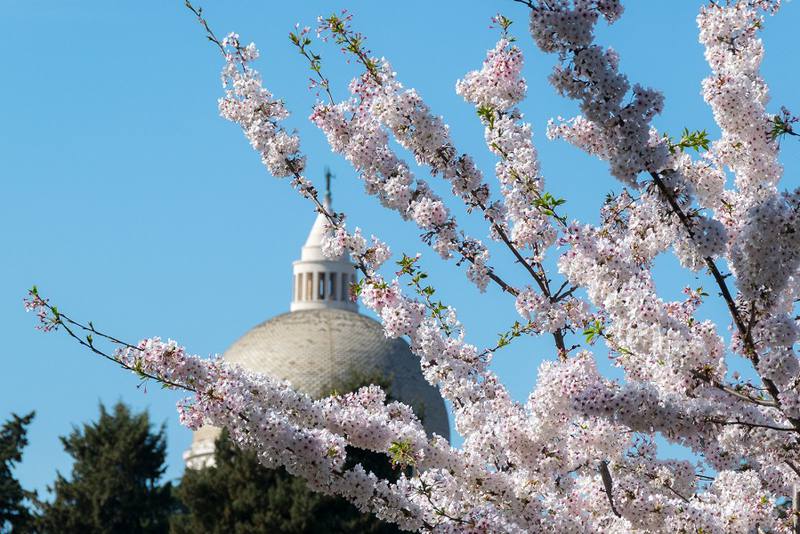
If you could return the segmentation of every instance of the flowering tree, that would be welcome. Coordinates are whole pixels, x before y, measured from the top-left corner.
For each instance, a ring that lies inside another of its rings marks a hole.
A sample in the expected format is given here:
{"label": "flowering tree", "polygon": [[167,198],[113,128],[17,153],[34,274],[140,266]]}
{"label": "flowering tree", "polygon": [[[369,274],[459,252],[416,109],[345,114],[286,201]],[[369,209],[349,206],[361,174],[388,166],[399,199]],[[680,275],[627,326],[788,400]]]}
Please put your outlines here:
{"label": "flowering tree", "polygon": [[[530,32],[538,49],[559,59],[549,79],[558,93],[579,103],[582,115],[548,124],[548,137],[562,139],[606,161],[622,188],[606,200],[597,227],[569,221],[558,211],[563,201],[546,192],[529,125],[516,107],[526,94],[522,51],[510,33],[510,20],[496,17],[502,35],[479,69],[466,74],[455,88],[474,108],[485,130],[486,147],[496,155],[497,199],[471,157],[458,151],[442,118],[434,115],[416,91],[404,87],[386,60],[373,57],[345,14],[320,19],[318,35],[337,44],[364,68],[351,83],[347,100],[336,101],[307,27],[289,36],[308,61],[321,96],[310,117],[363,180],[366,192],[420,228],[422,240],[444,259],[453,259],[480,290],[496,283],[522,317],[490,348],[472,346],[454,310],[437,300],[416,255],[397,258],[397,277],[385,279],[380,267],[393,257],[386,243],[347,229],[344,215],[326,208],[304,172],[300,139],[280,125],[289,113],[252,66],[259,52],[233,34],[219,40],[198,9],[187,3],[225,59],[220,115],[240,125],[272,176],[284,177],[327,218],[330,228],[325,254],[350,254],[362,276],[352,293],[381,318],[388,337],[408,336],[426,377],[452,403],[456,427],[465,440],[458,450],[439,436],[429,437],[409,407],[390,401],[377,385],[315,401],[285,383],[215,360],[189,355],[178,343],[152,338],[130,345],[66,316],[33,289],[26,304],[38,312],[43,330],[61,328],[87,348],[148,379],[192,393],[179,407],[181,421],[192,429],[207,423],[226,428],[238,446],[255,451],[264,466],[282,466],[320,492],[342,496],[407,530],[483,532],[632,532],[792,532],[796,505],[790,504],[800,475],[800,368],[793,347],[800,335],[793,309],[800,296],[800,192],[780,193],[779,142],[799,120],[788,111],[767,112],[768,90],[758,71],[764,49],[758,35],[766,14],[779,10],[779,0],[717,0],[702,8],[697,19],[711,73],[703,82],[703,92],[722,134],[712,141],[706,132],[685,130],[679,140],[667,137],[650,125],[664,103],[659,91],[631,83],[620,70],[617,52],[595,43],[594,28],[601,18],[612,24],[624,12],[620,0],[516,0],[530,8]],[[705,293],[687,288],[685,300],[670,302],[657,296],[651,268],[656,255],[671,251],[686,269],[709,271],[730,314],[731,342],[727,347],[716,324],[694,317]],[[462,231],[446,204],[392,147],[392,138],[434,176],[449,181],[454,196],[486,219],[489,238],[505,246],[529,276],[529,286],[513,286],[493,267],[485,244]],[[489,367],[493,354],[522,334],[552,337],[553,357],[541,365],[536,386],[524,404],[514,400]],[[345,463],[346,445],[383,453],[405,470],[395,483]],[[612,381],[598,372],[591,346],[601,339],[612,353],[625,378]],[[699,462],[663,458],[653,441],[658,434],[693,451]],[[727,367],[734,353],[750,362],[755,380],[742,379]],[[560,254],[557,272],[548,272],[543,262],[546,254]]]}

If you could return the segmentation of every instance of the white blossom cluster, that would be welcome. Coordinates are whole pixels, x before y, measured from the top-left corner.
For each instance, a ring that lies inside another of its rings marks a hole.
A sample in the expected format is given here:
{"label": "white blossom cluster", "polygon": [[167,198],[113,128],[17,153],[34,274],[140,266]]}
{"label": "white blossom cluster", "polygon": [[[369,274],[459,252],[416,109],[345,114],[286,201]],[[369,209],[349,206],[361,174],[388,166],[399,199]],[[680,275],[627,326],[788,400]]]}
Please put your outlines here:
{"label": "white blossom cluster", "polygon": [[[502,198],[494,201],[471,156],[457,152],[443,118],[434,115],[415,90],[403,88],[385,59],[351,82],[349,101],[316,104],[310,118],[358,172],[368,193],[418,226],[438,254],[468,262],[467,276],[482,290],[496,282],[527,325],[516,324],[512,335],[552,335],[558,348],[540,364],[536,385],[524,403],[516,401],[489,366],[499,348],[480,350],[471,343],[453,308],[433,306],[423,291],[403,292],[401,278],[386,279],[378,270],[392,257],[387,243],[347,230],[342,218],[328,212],[303,174],[299,139],[279,126],[288,113],[249,64],[259,53],[232,34],[222,43],[226,56],[220,114],[240,125],[272,175],[286,176],[329,217],[330,228],[323,247],[328,256],[350,254],[364,276],[356,289],[362,303],[381,319],[386,336],[408,338],[426,379],[450,402],[463,445],[456,450],[439,436],[428,437],[410,407],[391,401],[378,386],[315,400],[292,390],[289,385],[224,363],[191,356],[175,343],[150,338],[113,356],[130,369],[195,393],[180,405],[181,421],[193,429],[208,423],[227,428],[238,445],[254,450],[268,467],[283,466],[319,492],[339,495],[404,529],[428,532],[611,532],[791,533],[791,497],[800,480],[800,366],[794,347],[800,335],[794,304],[800,300],[800,193],[779,193],[780,168],[773,116],[767,113],[767,88],[758,71],[764,49],[758,35],[765,11],[776,11],[778,3],[765,0],[716,1],[701,10],[698,23],[711,73],[702,90],[722,134],[696,159],[683,148],[707,144],[703,138],[667,140],[650,125],[663,109],[659,92],[632,84],[619,70],[619,55],[595,44],[595,26],[601,18],[612,23],[623,14],[620,0],[530,0],[531,34],[539,48],[559,58],[550,82],[562,94],[579,102],[581,116],[549,123],[548,132],[604,160],[626,189],[606,199],[598,226],[569,222],[557,216],[555,199],[547,195],[531,132],[518,107],[526,92],[522,52],[505,33],[481,66],[458,82],[455,90],[474,106],[485,128],[486,145],[498,158],[495,170]],[[508,241],[536,283],[505,284],[488,265],[489,251],[479,240],[462,235],[446,204],[390,147],[390,134],[415,160],[450,182],[453,194],[489,221],[491,238]],[[655,258],[670,251],[690,270],[709,269],[717,286],[687,289],[679,301],[660,297],[652,270]],[[345,463],[347,445],[381,453],[408,469],[393,483]],[[732,341],[727,348],[716,323],[699,317],[700,303],[719,294],[731,316]],[[603,342],[622,377],[615,380],[601,374],[590,346]],[[656,444],[659,437],[691,449],[696,461],[668,459]],[[29,305],[52,330],[60,324],[46,301],[36,295]],[[747,359],[754,379],[743,379],[728,368],[732,351]],[[542,257],[559,244],[558,273],[546,272]],[[563,276],[561,290],[548,285]]]}
{"label": "white blossom cluster", "polygon": [[588,305],[583,299],[570,298],[554,303],[543,295],[530,288],[526,288],[519,293],[516,300],[516,311],[533,326],[536,332],[548,332],[552,333],[570,327],[582,328],[588,324],[590,315]]}
{"label": "white blossom cluster", "polygon": [[[235,414],[259,407],[294,423],[292,438],[327,460],[300,474],[324,492],[339,487],[340,479],[357,481],[339,493],[403,527],[437,531],[526,532],[546,529],[567,532],[687,531],[726,532],[789,528],[775,511],[779,497],[790,494],[797,442],[790,418],[800,413],[796,392],[799,367],[792,348],[799,329],[787,316],[793,301],[797,257],[795,196],[777,196],[776,144],[768,138],[762,92],[756,68],[761,53],[749,24],[760,5],[742,2],[706,8],[700,16],[701,36],[709,44],[711,69],[743,75],[740,85],[706,83],[706,94],[724,134],[700,161],[670,150],[649,124],[664,104],[658,92],[630,84],[618,70],[618,55],[593,44],[594,24],[601,15],[611,22],[622,14],[619,2],[575,1],[550,2],[532,10],[532,34],[541,48],[571,58],[557,68],[551,80],[560,93],[579,100],[583,116],[549,125],[549,135],[561,137],[610,162],[612,173],[635,190],[636,196],[625,192],[604,205],[602,226],[569,225],[558,242],[566,247],[558,267],[572,285],[584,288],[597,313],[593,315],[586,301],[570,296],[556,301],[528,287],[517,291],[516,308],[537,333],[574,330],[591,325],[612,351],[625,376],[623,382],[606,379],[596,370],[593,354],[585,350],[542,365],[535,388],[525,406],[515,402],[488,367],[492,354],[468,343],[452,309],[444,319],[428,314],[424,301],[402,294],[399,280],[385,281],[376,269],[391,256],[387,245],[335,226],[326,243],[326,254],[350,253],[368,273],[360,292],[361,301],[381,318],[388,337],[408,336],[426,377],[453,404],[456,427],[465,440],[461,450],[450,449],[440,438],[427,439],[409,408],[385,403],[382,393],[373,386],[350,396],[315,401],[297,398],[313,416],[297,419],[305,411],[276,402],[245,402],[237,391],[228,402],[225,388],[214,386],[211,401],[233,427],[244,424]],[[525,93],[521,51],[504,37],[488,55],[481,70],[473,71],[457,84],[457,91],[475,106],[485,127],[487,145],[499,158],[496,171],[504,199],[494,203],[470,156],[457,154],[442,118],[434,116],[415,90],[403,89],[386,60],[351,83],[352,100],[338,104],[317,104],[311,118],[359,172],[369,193],[431,234],[435,249],[445,257],[468,250],[473,262],[467,275],[486,287],[488,250],[473,240],[461,241],[446,204],[389,147],[388,131],[417,161],[450,181],[455,195],[484,212],[495,238],[509,229],[513,244],[540,254],[556,241],[558,231],[543,204],[543,183],[529,126],[516,108]],[[758,301],[763,310],[747,339],[734,335],[734,348],[751,343],[760,354],[757,373],[781,387],[777,398],[764,397],[754,385],[729,383],[725,346],[713,323],[694,318],[702,294],[690,289],[684,302],[667,302],[657,295],[650,269],[655,257],[671,248],[685,266],[696,270],[729,251],[742,301]],[[339,456],[344,443],[387,453],[400,442],[417,470],[393,485],[358,470],[343,471]],[[656,432],[693,450],[716,475],[707,484],[689,462],[660,460],[652,437]],[[267,437],[238,432],[239,442],[262,452],[268,465],[298,462]],[[200,393],[185,416],[195,424],[212,418]],[[298,156],[275,145],[253,142],[267,158],[290,160]],[[664,191],[638,180],[642,171],[658,176]],[[736,190],[726,191],[724,166],[736,174]],[[715,219],[693,209],[693,202],[716,213]],[[775,236],[768,244],[754,236],[766,231]],[[723,49],[728,37],[737,47],[735,55]],[[732,105],[736,98],[755,100],[746,106]],[[234,119],[250,132],[246,116]]]}
{"label": "white blossom cluster", "polygon": [[435,116],[416,90],[404,88],[398,80],[389,63],[384,58],[378,70],[378,79],[368,75],[362,76],[363,87],[360,91],[364,106],[368,106],[371,114],[383,125],[391,131],[399,144],[414,154],[417,164],[430,167],[433,173],[437,173],[450,182],[454,194],[460,197],[470,206],[474,207],[487,202],[489,193],[487,185],[483,183],[483,176],[468,154],[459,155],[450,137],[449,129],[440,116]]}
{"label": "white blossom cluster", "polygon": [[519,247],[532,249],[540,261],[544,250],[554,243],[556,236],[542,202],[543,178],[540,174],[537,153],[532,141],[532,128],[530,124],[520,122],[521,114],[515,107],[525,96],[527,85],[521,75],[523,60],[522,52],[507,39],[503,37],[487,55],[481,70],[468,73],[456,86],[456,92],[475,105],[485,127],[486,142],[491,151],[500,157],[495,170],[500,183],[503,203],[496,216],[491,219],[495,221],[502,221],[505,214],[504,228],[510,223],[512,241]]}
{"label": "white blossom cluster", "polygon": [[388,135],[366,104],[369,94],[376,89],[368,76],[364,76],[350,83],[355,98],[335,105],[320,103],[316,105],[310,118],[326,135],[332,150],[343,155],[359,173],[368,194],[377,196],[384,206],[400,213],[403,218],[413,220],[425,234],[435,251],[444,259],[455,255],[469,260],[467,276],[483,291],[488,283],[488,251],[478,240],[460,235],[457,223],[442,200],[423,179],[416,178],[405,162],[399,158],[389,145]]}
{"label": "white blossom cluster", "polygon": [[207,423],[227,428],[238,445],[255,451],[263,464],[269,467],[284,466],[288,472],[301,477],[316,491],[344,496],[361,509],[374,511],[378,516],[406,528],[419,528],[421,513],[410,497],[405,477],[394,484],[383,483],[359,465],[351,469],[343,469],[347,444],[385,453],[392,441],[404,441],[412,444],[419,457],[435,466],[438,459],[458,456],[441,437],[428,440],[420,422],[407,407],[385,402],[385,393],[375,386],[363,388],[353,393],[316,401],[294,391],[289,384],[230,365],[220,359],[209,360],[190,355],[173,341],[164,342],[154,338],[140,342],[137,347],[122,349],[114,356],[121,362],[144,373],[152,374],[169,383],[187,386],[197,392],[194,396],[179,403],[181,422],[194,430]]}
{"label": "white blossom cluster", "polygon": [[766,9],[777,10],[777,2],[740,2],[726,9],[703,8],[699,16],[700,40],[706,47],[706,57],[713,74],[703,81],[703,96],[710,105],[722,133],[721,138],[714,142],[710,155],[716,165],[730,170],[734,175],[736,188],[723,193],[728,212],[725,220],[730,236],[730,261],[742,296],[749,301],[758,301],[764,308],[771,309],[800,264],[800,252],[797,234],[798,193],[782,194],[778,192],[778,182],[782,174],[782,167],[778,161],[778,141],[772,134],[773,118],[765,109],[769,100],[768,89],[758,70],[764,54],[763,44],[756,33],[764,22],[760,10]]}
{"label": "white blossom cluster", "polygon": [[[433,248],[445,259],[458,249],[457,225],[441,198],[433,192],[424,180],[416,179],[406,163],[400,159],[390,147],[388,137],[378,121],[362,106],[352,100],[335,105],[317,103],[310,118],[326,135],[332,150],[345,156],[358,172],[369,194],[376,195],[384,206],[399,212],[403,218],[413,220],[421,229],[434,232]],[[361,86],[354,80],[354,91]]]}
{"label": "white blossom cluster", "polygon": [[[667,150],[662,143],[654,143],[650,131],[650,120],[663,109],[663,96],[654,90],[637,85],[632,87],[626,76],[618,71],[619,57],[615,51],[592,44],[595,24],[601,15],[611,23],[622,14],[622,6],[620,1],[563,0],[556,2],[544,2],[531,10],[531,32],[541,50],[556,53],[571,61],[564,61],[555,68],[549,80],[562,95],[578,101],[584,118],[549,128],[550,137],[560,136],[585,148],[592,147],[592,152],[609,161],[612,174],[625,183],[636,186],[638,174],[644,171],[658,171],[662,169],[667,157]],[[592,134],[600,138],[592,140]]]}
{"label": "white blossom cluster", "polygon": [[[763,22],[756,2],[738,2],[727,9],[708,7],[702,9],[698,18],[700,41],[706,48],[705,57],[713,73],[703,81],[703,97],[711,108],[723,136],[713,144],[713,159],[720,164],[729,167],[734,174],[738,193],[749,206],[754,201],[774,192],[783,169],[777,160],[778,144],[770,135],[771,122],[764,108],[769,99],[767,85],[758,73],[764,50],[756,32]],[[762,9],[765,3],[760,1]]]}
{"label": "white blossom cluster", "polygon": [[230,34],[222,42],[226,55],[226,64],[222,72],[222,83],[226,89],[224,97],[219,99],[219,109],[221,116],[240,125],[254,150],[261,154],[262,162],[275,177],[284,177],[302,173],[305,165],[305,159],[300,153],[300,140],[298,136],[289,134],[280,127],[278,122],[289,115],[282,102],[274,99],[273,95],[262,85],[259,73],[248,64],[258,58],[259,54],[253,43],[246,46],[240,45],[238,34]]}

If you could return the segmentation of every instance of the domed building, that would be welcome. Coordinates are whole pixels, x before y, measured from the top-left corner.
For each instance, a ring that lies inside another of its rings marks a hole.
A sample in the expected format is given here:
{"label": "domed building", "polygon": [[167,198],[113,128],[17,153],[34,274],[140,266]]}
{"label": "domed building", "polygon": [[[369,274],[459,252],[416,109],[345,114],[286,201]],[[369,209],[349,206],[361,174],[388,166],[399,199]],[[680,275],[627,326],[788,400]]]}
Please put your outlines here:
{"label": "domed building", "polygon": [[[326,219],[319,213],[301,251],[301,258],[293,263],[292,298],[290,311],[261,323],[247,332],[224,353],[223,358],[253,371],[289,381],[294,388],[315,398],[326,396],[345,385],[358,386],[376,381],[382,385],[388,384],[391,398],[412,406],[429,435],[435,433],[449,440],[449,423],[444,403],[438,391],[423,378],[418,359],[411,351],[404,339],[386,339],[381,324],[359,312],[357,303],[349,297],[350,285],[356,281],[355,268],[349,258],[343,257],[332,260],[324,257],[321,248]],[[195,431],[191,447],[183,454],[186,466],[193,469],[205,467],[213,462],[214,443],[220,432],[218,428],[207,426]],[[330,193],[324,201],[330,206]]]}

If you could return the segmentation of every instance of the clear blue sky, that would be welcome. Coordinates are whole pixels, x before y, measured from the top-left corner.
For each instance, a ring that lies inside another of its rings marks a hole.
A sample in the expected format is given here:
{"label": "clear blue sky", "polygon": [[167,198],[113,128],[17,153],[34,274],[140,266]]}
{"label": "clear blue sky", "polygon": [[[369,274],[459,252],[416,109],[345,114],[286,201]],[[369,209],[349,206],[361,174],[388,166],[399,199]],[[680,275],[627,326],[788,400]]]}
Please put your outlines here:
{"label": "clear blue sky", "polygon": [[[142,392],[135,378],[85,352],[61,334],[40,334],[21,306],[25,291],[34,283],[63,310],[130,341],[155,335],[176,339],[200,355],[220,352],[252,326],[289,308],[291,265],[315,216],[307,202],[267,174],[238,129],[217,116],[220,58],[179,0],[104,1],[94,0],[5,0],[0,25],[6,46],[0,92],[0,244],[5,255],[0,267],[0,331],[5,342],[0,359],[0,420],[12,412],[38,411],[18,474],[25,486],[42,491],[58,470],[67,474],[70,464],[57,439],[75,425],[96,417],[98,403],[120,400],[149,410],[155,423],[167,423],[170,479],[179,477],[191,432],[179,426],[173,405],[179,396],[154,387]],[[310,177],[320,181],[325,165],[335,172],[334,206],[349,213],[350,222],[389,241],[396,253],[423,251],[423,261],[443,299],[457,308],[473,343],[484,347],[517,318],[510,300],[493,289],[484,297],[419,242],[412,227],[368,198],[345,161],[331,153],[322,136],[306,119],[315,98],[307,88],[308,69],[286,38],[295,23],[313,26],[317,15],[347,7],[375,54],[388,56],[405,85],[416,87],[436,112],[445,116],[460,150],[471,152],[487,174],[495,162],[484,146],[482,130],[472,108],[455,95],[454,82],[469,70],[478,67],[497,34],[488,28],[490,17],[499,10],[511,18],[525,54],[530,97],[522,109],[533,125],[549,192],[566,198],[568,216],[595,223],[605,192],[620,189],[601,163],[560,142],[547,142],[543,131],[548,117],[574,115],[574,105],[558,97],[545,80],[553,61],[537,51],[527,34],[526,8],[509,0],[237,2],[207,2],[202,3],[217,34],[236,31],[262,48],[260,67],[268,86],[294,113],[288,124],[301,132]],[[618,49],[631,80],[664,90],[667,110],[655,123],[663,131],[677,134],[683,127],[715,131],[710,112],[700,97],[700,82],[707,73],[694,20],[700,1],[630,0],[622,21],[600,31],[600,41]],[[779,15],[768,20],[764,34],[768,49],[763,71],[771,87],[774,111],[782,104],[799,111],[796,29],[800,23],[800,5],[789,1]],[[538,362],[554,356],[550,340],[525,339],[497,354],[494,367],[521,401],[533,385]],[[668,258],[659,262],[659,292],[676,299],[682,286],[703,283]],[[319,48],[338,98],[356,70],[330,45]],[[786,140],[783,158],[788,170],[784,187],[797,187],[799,142]],[[494,264],[516,281],[524,280],[504,251],[494,247]],[[454,204],[455,213],[473,235],[486,235],[481,221]],[[723,306],[714,297],[702,310],[707,317],[725,318]]]}

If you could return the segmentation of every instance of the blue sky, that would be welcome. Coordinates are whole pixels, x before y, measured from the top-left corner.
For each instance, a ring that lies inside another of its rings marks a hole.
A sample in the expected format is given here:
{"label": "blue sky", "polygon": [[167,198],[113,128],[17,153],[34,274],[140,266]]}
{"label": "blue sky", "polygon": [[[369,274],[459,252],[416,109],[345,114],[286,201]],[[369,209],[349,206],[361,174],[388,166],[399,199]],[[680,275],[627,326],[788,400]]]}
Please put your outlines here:
{"label": "blue sky", "polygon": [[[128,340],[158,335],[176,339],[198,354],[220,353],[251,326],[289,309],[291,265],[315,216],[309,205],[284,183],[268,175],[238,129],[217,116],[220,59],[180,0],[113,2],[95,0],[5,0],[0,28],[8,43],[4,59],[5,82],[0,87],[0,241],[5,259],[0,265],[0,330],[7,345],[0,357],[0,420],[12,412],[38,411],[18,475],[26,487],[43,491],[58,470],[67,474],[70,463],[57,438],[75,425],[97,417],[99,401],[110,404],[120,399],[138,408],[148,408],[155,423],[167,423],[169,478],[179,478],[190,432],[178,424],[174,406],[180,396],[152,386],[144,392],[135,378],[85,352],[62,335],[39,333],[21,305],[26,289],[34,284],[64,311]],[[490,16],[500,11],[512,19],[525,55],[529,97],[522,110],[533,124],[548,191],[567,199],[565,210],[570,217],[594,223],[606,192],[620,189],[601,163],[560,142],[547,142],[543,129],[549,117],[574,115],[575,105],[558,97],[545,80],[554,60],[538,52],[527,34],[526,8],[509,0],[370,2],[366,1],[208,2],[201,4],[218,35],[234,31],[263,50],[258,64],[267,85],[294,113],[287,124],[301,133],[310,176],[320,184],[326,165],[334,171],[334,207],[348,213],[349,222],[390,242],[395,253],[419,251],[443,300],[457,308],[473,344],[489,346],[516,318],[511,299],[492,288],[483,296],[420,242],[413,228],[366,196],[347,162],[330,152],[321,133],[306,120],[316,96],[306,89],[309,71],[286,37],[296,22],[313,26],[317,16],[347,7],[375,54],[388,57],[405,85],[417,88],[435,112],[444,115],[459,149],[472,154],[486,174],[495,166],[472,108],[454,93],[455,80],[479,65],[498,35],[488,28]],[[599,41],[620,51],[622,68],[633,81],[661,89],[666,95],[666,112],[654,122],[659,129],[677,135],[682,128],[717,130],[700,94],[700,81],[708,73],[694,22],[700,1],[630,0],[623,20],[599,31]],[[799,5],[790,1],[762,32],[768,49],[763,71],[771,87],[773,111],[783,104],[797,112]],[[520,401],[530,392],[539,362],[554,357],[550,339],[524,339],[498,353],[494,367]],[[702,284],[706,278],[679,269],[672,258],[658,260],[658,289],[663,296],[677,298],[682,286]],[[322,45],[323,67],[340,99],[356,69],[331,45]],[[785,140],[786,188],[798,186],[797,141]],[[523,275],[503,250],[493,246],[494,264],[513,281],[523,283]],[[472,235],[486,236],[482,221],[453,203],[453,211]],[[728,325],[723,305],[712,296],[701,312]],[[433,179],[438,191],[447,193],[441,180]]]}

